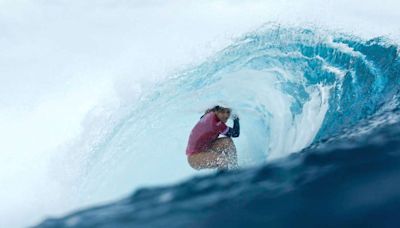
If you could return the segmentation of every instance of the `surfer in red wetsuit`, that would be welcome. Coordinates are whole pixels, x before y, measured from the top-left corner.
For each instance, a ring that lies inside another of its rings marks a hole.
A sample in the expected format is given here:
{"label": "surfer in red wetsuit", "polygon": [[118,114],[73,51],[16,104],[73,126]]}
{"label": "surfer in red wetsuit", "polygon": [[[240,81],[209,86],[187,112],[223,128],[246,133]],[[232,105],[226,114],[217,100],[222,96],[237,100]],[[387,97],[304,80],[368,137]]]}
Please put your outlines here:
{"label": "surfer in red wetsuit", "polygon": [[[222,107],[217,105],[217,106],[207,110],[194,127],[191,132],[189,138],[186,153],[190,166],[195,169],[216,168],[220,169],[235,168],[237,167],[237,159],[236,148],[231,137],[239,137],[240,132],[239,119],[237,115],[233,115],[233,120],[234,122],[233,127],[229,127],[225,124],[229,118],[231,113],[231,108]],[[218,138],[219,134],[227,136],[225,137]]]}

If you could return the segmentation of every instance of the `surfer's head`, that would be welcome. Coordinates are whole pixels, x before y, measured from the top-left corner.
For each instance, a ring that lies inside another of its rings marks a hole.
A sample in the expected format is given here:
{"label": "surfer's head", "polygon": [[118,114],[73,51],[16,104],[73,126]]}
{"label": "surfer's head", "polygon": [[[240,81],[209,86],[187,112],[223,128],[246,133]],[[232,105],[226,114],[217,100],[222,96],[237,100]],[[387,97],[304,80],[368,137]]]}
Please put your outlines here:
{"label": "surfer's head", "polygon": [[212,108],[207,110],[206,113],[213,111],[216,115],[222,122],[226,123],[229,118],[231,113],[231,109],[226,107],[222,107],[222,106],[217,105]]}

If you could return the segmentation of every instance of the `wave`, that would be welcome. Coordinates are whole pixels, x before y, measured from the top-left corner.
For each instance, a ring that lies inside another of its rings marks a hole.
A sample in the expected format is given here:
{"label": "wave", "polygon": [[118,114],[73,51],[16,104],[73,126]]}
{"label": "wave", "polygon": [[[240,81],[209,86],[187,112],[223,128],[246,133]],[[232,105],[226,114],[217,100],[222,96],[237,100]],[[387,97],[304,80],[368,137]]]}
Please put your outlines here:
{"label": "wave", "polygon": [[[400,71],[399,48],[395,43],[382,37],[366,40],[351,35],[313,28],[284,27],[277,25],[268,25],[258,30],[245,35],[201,64],[175,74],[154,86],[135,103],[126,108],[126,113],[112,123],[104,132],[94,134],[95,141],[86,144],[68,148],[65,156],[58,156],[53,169],[76,188],[78,201],[87,202],[107,201],[130,192],[133,186],[169,183],[192,175],[193,171],[187,166],[184,152],[191,128],[205,109],[215,104],[229,105],[241,118],[241,136],[235,142],[238,149],[239,163],[242,168],[251,167],[283,158],[310,146],[316,146],[320,142],[331,141],[341,135],[359,135],[373,129],[378,121],[372,121],[375,125],[366,125],[361,132],[354,131],[359,124],[375,118],[379,114],[396,106],[399,86],[398,76]],[[77,149],[76,153],[70,154],[71,148]]]}

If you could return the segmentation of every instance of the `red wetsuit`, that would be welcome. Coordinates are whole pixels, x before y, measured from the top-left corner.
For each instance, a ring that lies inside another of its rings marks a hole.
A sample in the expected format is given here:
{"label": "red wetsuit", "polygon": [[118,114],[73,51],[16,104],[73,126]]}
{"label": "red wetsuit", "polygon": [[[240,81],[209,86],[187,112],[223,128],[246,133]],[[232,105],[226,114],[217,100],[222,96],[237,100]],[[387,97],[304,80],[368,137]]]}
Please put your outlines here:
{"label": "red wetsuit", "polygon": [[205,114],[193,128],[189,137],[188,144],[186,150],[186,154],[189,155],[205,151],[210,147],[212,141],[218,138],[219,134],[225,134],[228,132],[229,128],[224,122],[220,121],[214,112],[210,112]]}

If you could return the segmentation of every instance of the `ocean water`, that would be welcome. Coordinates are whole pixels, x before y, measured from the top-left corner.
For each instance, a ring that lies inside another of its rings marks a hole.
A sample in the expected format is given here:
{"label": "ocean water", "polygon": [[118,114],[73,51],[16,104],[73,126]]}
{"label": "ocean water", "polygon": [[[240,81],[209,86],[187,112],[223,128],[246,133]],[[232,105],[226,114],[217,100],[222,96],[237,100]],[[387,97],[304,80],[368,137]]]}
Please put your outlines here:
{"label": "ocean water", "polygon": [[[0,1],[0,25],[4,32],[0,38],[2,51],[0,70],[0,119],[2,144],[0,206],[0,226],[15,227],[34,225],[41,227],[95,226],[114,227],[118,226],[159,227],[169,223],[171,227],[268,226],[315,226],[330,225],[334,226],[359,225],[394,226],[399,207],[399,179],[398,158],[400,58],[399,53],[400,29],[397,24],[399,4],[394,1],[355,1],[351,3],[344,1],[300,1],[293,3],[286,1],[173,1],[166,3],[159,1],[132,1],[70,2],[56,1]],[[190,130],[206,108],[216,104],[229,105],[241,119],[241,137],[234,139],[238,152],[240,170],[220,173],[210,170],[198,172],[188,167],[184,153]]]}

